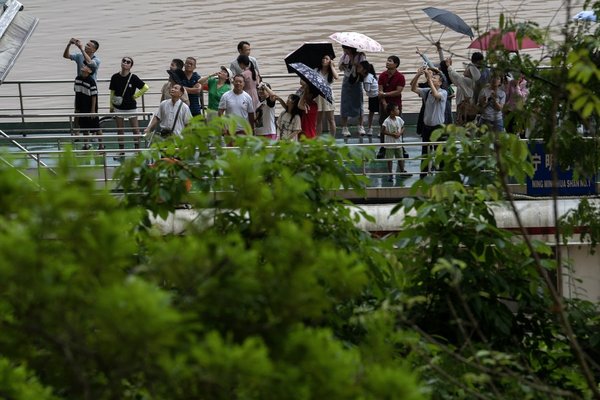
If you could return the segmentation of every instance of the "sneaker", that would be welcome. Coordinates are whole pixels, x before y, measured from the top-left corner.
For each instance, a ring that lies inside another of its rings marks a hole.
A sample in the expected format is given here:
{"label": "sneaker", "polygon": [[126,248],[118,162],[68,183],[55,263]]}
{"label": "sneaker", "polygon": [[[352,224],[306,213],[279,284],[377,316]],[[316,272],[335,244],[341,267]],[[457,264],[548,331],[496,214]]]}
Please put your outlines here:
{"label": "sneaker", "polygon": [[370,127],[367,131],[366,135],[368,136],[372,136],[373,134],[373,129],[371,128]]}
{"label": "sneaker", "polygon": [[366,134],[365,130],[363,126],[359,126],[358,129],[358,131],[359,135],[364,136]]}
{"label": "sneaker", "polygon": [[91,148],[92,147],[88,144],[86,144],[82,146],[82,150],[90,150]]}
{"label": "sneaker", "polygon": [[118,155],[113,157],[113,160],[119,162],[123,162],[125,159],[125,153],[119,153]]}
{"label": "sneaker", "polygon": [[348,128],[347,127],[343,127],[342,131],[342,135],[345,137],[347,137],[351,136],[351,134]]}

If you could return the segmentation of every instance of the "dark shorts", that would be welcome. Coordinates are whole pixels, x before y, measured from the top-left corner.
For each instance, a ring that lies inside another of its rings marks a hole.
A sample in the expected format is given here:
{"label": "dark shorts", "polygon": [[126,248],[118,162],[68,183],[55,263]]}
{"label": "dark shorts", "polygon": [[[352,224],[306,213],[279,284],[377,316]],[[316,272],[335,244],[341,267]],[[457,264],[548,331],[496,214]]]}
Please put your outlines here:
{"label": "dark shorts", "polygon": [[96,130],[100,128],[99,122],[99,118],[97,117],[79,117],[79,127],[82,129]]}
{"label": "dark shorts", "polygon": [[379,112],[379,97],[370,97],[369,99],[368,106],[368,110],[371,112]]}
{"label": "dark shorts", "polygon": [[422,137],[422,141],[425,142],[429,142],[431,137],[431,134],[437,129],[441,127],[441,125],[432,126],[424,125],[423,126]]}

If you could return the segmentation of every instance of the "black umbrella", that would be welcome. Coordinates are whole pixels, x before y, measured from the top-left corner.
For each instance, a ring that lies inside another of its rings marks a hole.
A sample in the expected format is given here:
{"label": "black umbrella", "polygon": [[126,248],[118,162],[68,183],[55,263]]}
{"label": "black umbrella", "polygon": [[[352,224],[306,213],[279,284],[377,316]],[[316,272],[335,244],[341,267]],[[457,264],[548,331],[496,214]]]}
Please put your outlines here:
{"label": "black umbrella", "polygon": [[292,63],[287,66],[310,86],[312,91],[320,95],[328,101],[328,102],[333,103],[333,98],[331,88],[328,83],[320,74],[313,69],[302,63]]}
{"label": "black umbrella", "polygon": [[186,79],[186,77],[184,71],[180,69],[175,69],[177,70],[168,70],[166,71],[171,79],[177,84],[182,84],[182,81]]}
{"label": "black umbrella", "polygon": [[288,65],[292,63],[302,63],[313,69],[320,67],[322,59],[324,55],[329,55],[331,59],[336,58],[332,44],[328,42],[307,42],[286,56],[284,60],[288,68],[288,72],[292,74],[293,70]]}
{"label": "black umbrella", "polygon": [[451,12],[446,10],[433,7],[427,7],[422,10],[433,20],[459,33],[461,33],[470,37],[473,38],[474,36],[473,32],[470,26],[465,23],[465,21],[455,14]]}

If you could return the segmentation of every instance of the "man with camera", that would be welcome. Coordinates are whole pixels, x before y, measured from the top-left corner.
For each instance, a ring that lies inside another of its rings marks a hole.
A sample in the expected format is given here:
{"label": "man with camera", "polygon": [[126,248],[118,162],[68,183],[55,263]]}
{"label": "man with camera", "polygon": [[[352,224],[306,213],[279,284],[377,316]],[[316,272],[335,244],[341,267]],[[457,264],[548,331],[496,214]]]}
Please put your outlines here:
{"label": "man with camera", "polygon": [[[420,96],[424,103],[422,141],[425,143],[430,141],[432,133],[443,125],[445,121],[445,111],[447,96],[447,91],[441,88],[442,82],[442,77],[440,71],[434,71],[424,66],[417,70],[417,72],[411,81],[411,91]],[[424,177],[430,169],[429,163],[423,161],[421,177]],[[426,144],[422,147],[422,156],[424,157],[428,155],[432,149],[430,145]],[[427,87],[423,88],[418,88],[418,81],[421,76],[426,77]]]}
{"label": "man with camera", "polygon": [[184,93],[184,89],[182,85],[178,84],[172,84],[170,91],[171,99],[167,99],[160,103],[158,111],[154,115],[151,121],[144,131],[145,136],[148,136],[154,129],[157,124],[159,125],[159,133],[161,137],[166,138],[175,135],[182,138],[182,131],[192,118],[191,112],[188,106],[181,99]]}
{"label": "man with camera", "polygon": [[504,131],[503,112],[504,105],[506,101],[506,94],[500,86],[501,84],[501,78],[498,74],[494,73],[491,78],[489,83],[479,94],[478,104],[481,109],[481,123],[487,125],[491,129],[497,131]]}
{"label": "man with camera", "polygon": [[[81,40],[75,38],[71,38],[68,43],[64,51],[63,56],[65,59],[69,59],[77,63],[77,75],[79,74],[84,64],[96,68],[91,76],[97,82],[97,71],[100,65],[100,59],[95,54],[99,47],[99,42],[90,39],[84,47]],[[79,48],[80,52],[74,53],[70,53],[70,48],[72,44]]]}
{"label": "man with camera", "polygon": [[[76,62],[77,66],[76,73],[76,77],[80,75],[81,69],[85,66],[92,68],[91,78],[97,83],[97,74],[100,64],[100,59],[95,54],[99,47],[99,42],[90,39],[84,47],[80,39],[71,38],[68,43],[63,53],[63,57]],[[78,136],[78,129],[80,124],[79,117],[75,115],[74,119],[75,135]],[[81,51],[76,53],[70,53],[70,48],[73,44]],[[78,113],[76,105],[74,112]]]}

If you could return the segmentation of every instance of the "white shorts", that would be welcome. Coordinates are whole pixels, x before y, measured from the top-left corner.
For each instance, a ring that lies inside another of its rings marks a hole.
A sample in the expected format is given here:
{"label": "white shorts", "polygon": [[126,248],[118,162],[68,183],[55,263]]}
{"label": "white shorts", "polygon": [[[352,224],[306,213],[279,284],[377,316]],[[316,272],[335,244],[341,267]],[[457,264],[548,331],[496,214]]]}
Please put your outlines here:
{"label": "white shorts", "polygon": [[115,117],[128,118],[134,118],[138,116],[136,115],[129,115],[138,113],[137,108],[128,110],[123,110],[119,109],[115,106],[114,109],[113,114],[115,114]]}

